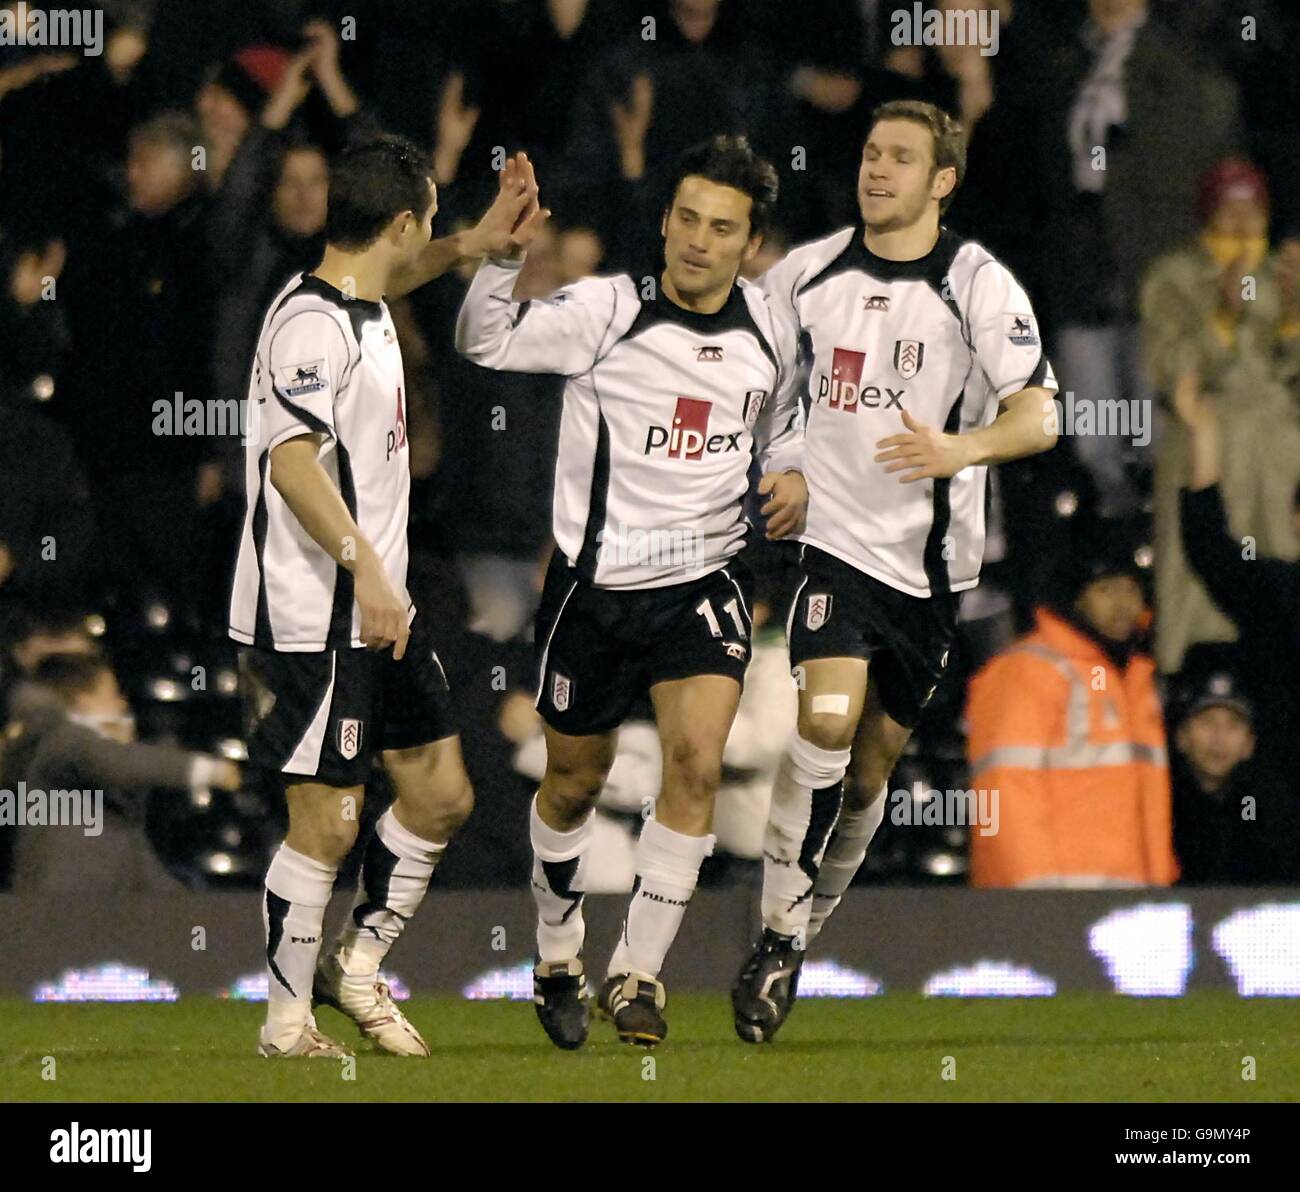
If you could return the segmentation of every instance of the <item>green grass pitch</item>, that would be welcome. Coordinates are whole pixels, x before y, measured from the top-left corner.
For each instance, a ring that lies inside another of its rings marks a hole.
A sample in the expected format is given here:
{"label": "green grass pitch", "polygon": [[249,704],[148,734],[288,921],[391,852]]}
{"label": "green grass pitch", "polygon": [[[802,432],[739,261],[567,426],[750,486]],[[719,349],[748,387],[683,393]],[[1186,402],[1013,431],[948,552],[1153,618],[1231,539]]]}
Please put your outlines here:
{"label": "green grass pitch", "polygon": [[[396,1059],[358,1048],[353,1080],[338,1062],[270,1062],[255,1056],[255,1041],[263,1010],[257,1005],[190,997],[173,1004],[42,1005],[0,1000],[0,1101],[711,1101],[866,1100],[870,1101],[1123,1100],[1300,1101],[1300,1008],[1293,1002],[1201,993],[1175,1000],[1069,995],[1046,999],[931,999],[898,995],[851,1001],[807,999],[797,1005],[776,1044],[744,1045],[734,1035],[725,996],[669,996],[669,1040],[651,1053],[619,1044],[607,1023],[595,1021],[585,1050],[562,1053],[545,1041],[530,1004],[416,997],[404,1006],[433,1048],[430,1060]],[[319,1010],[318,1025],[350,1045],[359,1042],[350,1023],[330,1009]],[[1254,1059],[1254,1080],[1243,1079],[1246,1056]]]}

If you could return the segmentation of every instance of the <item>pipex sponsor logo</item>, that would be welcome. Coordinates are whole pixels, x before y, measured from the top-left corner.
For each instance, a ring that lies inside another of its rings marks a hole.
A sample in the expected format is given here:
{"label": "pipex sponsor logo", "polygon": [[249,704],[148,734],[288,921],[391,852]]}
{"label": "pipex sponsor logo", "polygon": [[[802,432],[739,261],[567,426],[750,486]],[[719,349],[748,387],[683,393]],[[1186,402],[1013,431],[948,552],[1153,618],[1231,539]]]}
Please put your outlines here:
{"label": "pipex sponsor logo", "polygon": [[82,1127],[74,1120],[68,1129],[60,1128],[51,1132],[50,1162],[57,1163],[130,1164],[133,1172],[147,1172],[151,1170],[151,1128],[129,1128],[115,1129]]}
{"label": "pipex sponsor logo", "polygon": [[[816,404],[848,412],[856,412],[860,406],[867,409],[882,408],[903,409],[901,398],[907,390],[861,384],[866,356],[864,352],[836,347],[833,351],[830,375],[822,373],[818,380]],[[920,353],[918,353],[916,367],[920,368]]]}
{"label": "pipex sponsor logo", "polygon": [[678,396],[671,427],[652,424],[648,429],[643,455],[662,450],[667,457],[673,459],[699,460],[705,456],[740,451],[740,432],[709,434],[708,427],[712,405],[711,401]]}

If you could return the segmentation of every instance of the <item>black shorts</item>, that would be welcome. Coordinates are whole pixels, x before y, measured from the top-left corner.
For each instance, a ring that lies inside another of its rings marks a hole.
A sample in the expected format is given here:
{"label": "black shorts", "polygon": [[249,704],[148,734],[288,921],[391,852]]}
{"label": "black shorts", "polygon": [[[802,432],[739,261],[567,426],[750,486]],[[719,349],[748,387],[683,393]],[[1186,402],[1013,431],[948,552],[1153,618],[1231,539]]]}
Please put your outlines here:
{"label": "black shorts", "polygon": [[240,680],[249,763],[294,779],[309,780],[340,788],[364,784],[377,751],[423,745],[454,735],[447,679],[421,618],[415,618],[403,659],[394,662],[391,649],[380,652],[359,647],[302,654],[249,647],[240,650]]}
{"label": "black shorts", "polygon": [[623,722],[633,704],[656,683],[703,675],[724,675],[742,683],[750,657],[752,578],[747,567],[733,558],[721,569],[694,581],[658,588],[619,591],[595,587],[578,577],[558,550],[551,560],[538,612],[535,637],[538,654],[538,709],[546,723],[559,732],[574,736],[608,732]]}
{"label": "black shorts", "polygon": [[787,635],[792,668],[814,659],[849,657],[870,660],[872,677],[887,715],[904,727],[914,728],[937,686],[947,664],[957,622],[958,595],[950,593],[917,598],[894,588],[809,544],[802,551],[802,576],[790,614]]}

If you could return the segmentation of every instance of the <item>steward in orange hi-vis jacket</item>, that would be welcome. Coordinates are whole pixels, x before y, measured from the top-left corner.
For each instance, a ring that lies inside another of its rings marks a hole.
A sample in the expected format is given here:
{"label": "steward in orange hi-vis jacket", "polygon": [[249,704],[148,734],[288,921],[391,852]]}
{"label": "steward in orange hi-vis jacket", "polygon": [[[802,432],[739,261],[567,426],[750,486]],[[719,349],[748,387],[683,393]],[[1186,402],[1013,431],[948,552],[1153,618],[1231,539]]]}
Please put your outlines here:
{"label": "steward in orange hi-vis jacket", "polygon": [[971,788],[998,791],[997,832],[985,836],[977,826],[971,834],[972,885],[987,887],[1081,887],[1171,884],[1179,875],[1172,842],[1170,783],[1163,724],[1152,659],[1131,649],[1145,607],[1130,555],[1108,550],[1078,566],[1068,590],[1074,597],[1054,609],[1038,608],[1036,628],[988,662],[970,683],[967,712]]}

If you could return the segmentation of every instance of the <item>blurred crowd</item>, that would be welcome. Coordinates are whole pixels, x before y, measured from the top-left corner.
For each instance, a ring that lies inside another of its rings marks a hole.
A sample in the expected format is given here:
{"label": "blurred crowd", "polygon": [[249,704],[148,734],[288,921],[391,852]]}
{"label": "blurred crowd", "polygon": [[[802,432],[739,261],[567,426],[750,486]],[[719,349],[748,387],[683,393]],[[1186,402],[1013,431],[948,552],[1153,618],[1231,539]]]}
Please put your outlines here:
{"label": "blurred crowd", "polygon": [[[504,152],[528,151],[554,218],[524,267],[518,298],[537,297],[597,270],[656,276],[663,173],[680,151],[716,132],[745,132],[781,174],[777,226],[751,270],[757,278],[792,245],[857,220],[854,182],[870,110],[888,98],[928,99],[959,116],[969,135],[969,173],[946,222],[1002,257],[1033,297],[1062,392],[1064,431],[1057,451],[997,471],[983,584],[964,596],[959,653],[890,786],[913,802],[888,813],[861,879],[1042,886],[1300,882],[1300,579],[1296,562],[1300,432],[1300,75],[1291,69],[1300,13],[1288,0],[951,0],[926,7],[996,11],[998,47],[897,45],[893,0],[226,0],[107,0],[103,49],[0,45],[0,700],[0,787],[106,787],[117,844],[66,853],[55,833],[0,826],[0,884],[67,889],[98,872],[106,889],[258,882],[282,821],[274,777],[244,772],[234,653],[224,636],[226,599],[243,497],[239,411],[264,306],[289,277],[319,260],[332,157],[351,140],[387,128],[427,146],[440,193],[435,235],[472,221],[491,196]],[[522,884],[528,871],[527,805],[539,768],[529,632],[547,553],[560,386],[557,378],[485,372],[454,353],[451,328],[469,277],[460,271],[393,305],[406,367],[412,471],[412,594],[436,616],[479,808],[438,873],[444,885]],[[793,565],[788,550],[752,547],[765,616],[720,795],[719,850],[704,881],[755,880],[770,776],[794,713],[782,633]],[[631,886],[631,842],[657,788],[659,759],[645,723],[626,727],[602,815],[602,888]],[[996,834],[928,815],[931,794],[978,787],[1001,793]]]}

